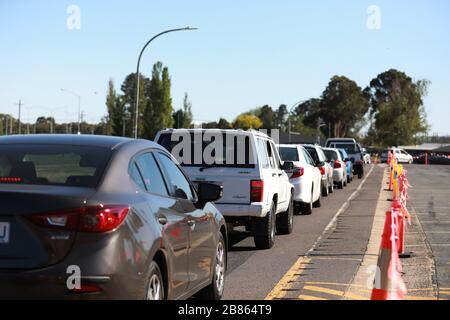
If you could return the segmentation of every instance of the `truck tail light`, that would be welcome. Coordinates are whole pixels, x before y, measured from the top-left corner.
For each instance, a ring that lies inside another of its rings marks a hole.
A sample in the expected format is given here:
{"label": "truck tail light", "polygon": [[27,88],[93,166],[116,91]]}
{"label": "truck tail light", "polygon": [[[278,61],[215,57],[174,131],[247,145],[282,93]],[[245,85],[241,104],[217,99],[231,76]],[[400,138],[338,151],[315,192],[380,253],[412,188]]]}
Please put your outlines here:
{"label": "truck tail light", "polygon": [[264,181],[262,180],[251,180],[251,191],[250,189],[251,198],[250,196],[251,202],[261,202],[263,201]]}

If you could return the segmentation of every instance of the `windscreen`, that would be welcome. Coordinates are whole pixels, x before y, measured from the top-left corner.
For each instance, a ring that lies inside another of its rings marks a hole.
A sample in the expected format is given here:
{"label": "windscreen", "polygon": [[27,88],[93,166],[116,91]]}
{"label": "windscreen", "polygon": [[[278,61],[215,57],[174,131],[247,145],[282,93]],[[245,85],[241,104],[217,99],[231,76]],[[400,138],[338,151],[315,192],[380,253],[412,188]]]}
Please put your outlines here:
{"label": "windscreen", "polygon": [[78,146],[34,144],[18,144],[14,145],[0,145],[0,184],[51,185],[96,188],[110,158],[111,151],[106,148]]}
{"label": "windscreen", "polygon": [[246,135],[221,132],[208,133],[208,132],[201,133],[185,132],[177,133],[164,133],[158,138],[158,143],[167,149],[177,160],[183,166],[198,166],[249,168],[254,168],[256,161],[251,143],[250,136]]}
{"label": "windscreen", "polygon": [[297,148],[285,147],[280,147],[279,150],[281,158],[284,161],[299,161],[299,158]]}

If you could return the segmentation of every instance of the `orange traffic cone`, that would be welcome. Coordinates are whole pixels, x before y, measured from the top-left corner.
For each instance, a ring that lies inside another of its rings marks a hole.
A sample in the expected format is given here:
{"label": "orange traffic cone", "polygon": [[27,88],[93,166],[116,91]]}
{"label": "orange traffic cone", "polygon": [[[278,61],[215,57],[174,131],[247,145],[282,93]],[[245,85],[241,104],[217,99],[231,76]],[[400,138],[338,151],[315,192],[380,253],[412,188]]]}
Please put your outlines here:
{"label": "orange traffic cone", "polygon": [[402,300],[406,292],[406,288],[398,270],[402,268],[397,253],[396,238],[397,228],[394,216],[390,210],[386,214],[386,218],[382,238],[380,254],[378,260],[379,275],[375,279],[374,287],[372,291],[371,300]]}

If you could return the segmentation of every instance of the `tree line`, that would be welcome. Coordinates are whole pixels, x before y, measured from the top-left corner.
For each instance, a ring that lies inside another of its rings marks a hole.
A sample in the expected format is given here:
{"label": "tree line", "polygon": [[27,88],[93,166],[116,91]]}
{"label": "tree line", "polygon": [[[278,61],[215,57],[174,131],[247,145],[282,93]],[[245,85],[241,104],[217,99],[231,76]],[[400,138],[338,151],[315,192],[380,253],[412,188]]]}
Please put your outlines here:
{"label": "tree line", "polygon": [[[423,101],[430,83],[428,80],[414,80],[403,72],[391,69],[378,75],[370,81],[369,85],[363,89],[354,81],[344,76],[333,76],[320,97],[311,98],[300,103],[291,110],[285,103],[273,108],[268,105],[261,106],[240,114],[232,121],[222,118],[217,121],[203,123],[202,128],[279,129],[285,132],[290,131],[311,136],[319,134],[325,137],[354,137],[360,139],[367,145],[379,146],[412,144],[420,142],[420,135],[425,136],[429,128]],[[157,61],[153,66],[151,76],[140,75],[139,118],[138,134],[140,138],[153,139],[158,131],[165,128],[193,128],[192,105],[186,92],[181,108],[174,110],[171,94],[171,80],[168,67]],[[118,92],[112,79],[109,80],[106,101],[107,113],[98,124],[81,123],[81,133],[132,137],[134,131],[136,83],[136,73],[130,73],[123,81]],[[52,117],[39,117],[34,124],[21,124],[22,133],[77,133],[78,123],[69,123],[57,124]],[[17,133],[18,121],[10,116],[0,114],[0,134]]]}

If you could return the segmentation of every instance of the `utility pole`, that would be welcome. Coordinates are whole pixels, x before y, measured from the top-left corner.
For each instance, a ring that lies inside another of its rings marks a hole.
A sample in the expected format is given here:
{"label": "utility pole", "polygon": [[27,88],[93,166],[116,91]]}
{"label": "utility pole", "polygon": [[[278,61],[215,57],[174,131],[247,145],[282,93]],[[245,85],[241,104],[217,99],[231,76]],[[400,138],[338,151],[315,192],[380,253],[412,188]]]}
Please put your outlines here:
{"label": "utility pole", "polygon": [[8,115],[5,115],[5,134],[7,137],[8,133]]}
{"label": "utility pole", "polygon": [[53,134],[53,129],[54,131],[53,126],[53,120],[54,119],[50,118],[50,134]]}
{"label": "utility pole", "polygon": [[29,136],[30,132],[30,125],[31,124],[27,123],[27,133]]}
{"label": "utility pole", "polygon": [[24,105],[21,103],[21,99],[19,99],[19,103],[15,105],[19,106],[18,107],[18,133],[20,136],[21,132],[21,107]]}
{"label": "utility pole", "polygon": [[10,135],[14,134],[13,133],[13,118],[11,115],[9,119],[10,119]]}

